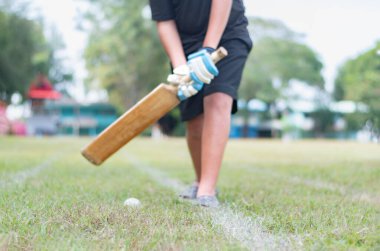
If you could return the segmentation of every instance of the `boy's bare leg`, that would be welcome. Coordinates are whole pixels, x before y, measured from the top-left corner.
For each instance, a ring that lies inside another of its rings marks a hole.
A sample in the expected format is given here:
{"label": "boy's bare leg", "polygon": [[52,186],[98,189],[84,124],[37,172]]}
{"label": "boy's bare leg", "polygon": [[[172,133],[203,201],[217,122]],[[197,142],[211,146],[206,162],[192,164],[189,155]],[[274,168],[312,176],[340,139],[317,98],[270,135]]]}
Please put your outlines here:
{"label": "boy's bare leg", "polygon": [[201,151],[201,178],[198,191],[198,196],[211,195],[215,195],[215,190],[218,177],[223,158],[225,147],[229,137],[231,113],[231,108],[233,99],[229,96],[223,93],[216,93],[205,97],[204,100],[204,112]]}
{"label": "boy's bare leg", "polygon": [[187,142],[190,153],[195,171],[196,177],[196,182],[199,183],[201,178],[201,148],[202,140],[203,120],[204,116],[202,114],[187,122]]}

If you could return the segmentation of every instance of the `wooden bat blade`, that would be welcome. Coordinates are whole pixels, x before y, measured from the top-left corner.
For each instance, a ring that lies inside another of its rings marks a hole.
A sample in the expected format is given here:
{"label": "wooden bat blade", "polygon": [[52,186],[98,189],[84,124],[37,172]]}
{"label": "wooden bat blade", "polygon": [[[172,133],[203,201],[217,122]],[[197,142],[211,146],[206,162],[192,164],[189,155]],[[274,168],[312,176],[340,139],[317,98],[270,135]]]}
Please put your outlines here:
{"label": "wooden bat blade", "polygon": [[180,103],[177,97],[177,88],[165,84],[161,84],[124,114],[117,120],[107,128],[99,135],[87,146],[82,151],[82,155],[91,162],[96,165],[100,165],[113,154],[148,127],[154,123]]}

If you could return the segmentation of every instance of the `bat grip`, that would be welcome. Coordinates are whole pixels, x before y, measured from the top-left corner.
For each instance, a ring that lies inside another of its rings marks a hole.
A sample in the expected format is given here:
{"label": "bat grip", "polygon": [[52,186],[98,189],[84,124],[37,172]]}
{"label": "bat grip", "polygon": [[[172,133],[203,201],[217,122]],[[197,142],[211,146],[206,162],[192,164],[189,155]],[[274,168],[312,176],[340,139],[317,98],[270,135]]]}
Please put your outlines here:
{"label": "bat grip", "polygon": [[[211,54],[211,58],[215,64],[217,63],[228,55],[228,54],[227,50],[223,47],[219,47],[218,49]],[[182,81],[185,82],[190,82],[192,80],[190,76],[185,76]]]}
{"label": "bat grip", "polygon": [[219,47],[216,51],[211,54],[211,57],[213,61],[215,64],[219,62],[221,60],[228,55],[228,54],[227,50],[223,47]]}

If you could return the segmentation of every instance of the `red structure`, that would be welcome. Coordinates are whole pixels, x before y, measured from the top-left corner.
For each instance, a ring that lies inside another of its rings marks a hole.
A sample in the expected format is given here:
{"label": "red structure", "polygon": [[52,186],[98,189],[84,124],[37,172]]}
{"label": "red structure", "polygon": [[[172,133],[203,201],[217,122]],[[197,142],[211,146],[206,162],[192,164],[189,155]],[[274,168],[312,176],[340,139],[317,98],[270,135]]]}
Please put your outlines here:
{"label": "red structure", "polygon": [[46,76],[39,74],[36,78],[31,84],[28,91],[27,96],[31,104],[31,108],[32,116],[27,119],[27,135],[51,135],[55,134],[56,129],[57,125],[57,120],[55,115],[49,113],[46,109],[46,106],[52,102],[56,101],[61,99],[61,93],[54,90],[53,86]]}
{"label": "red structure", "polygon": [[31,85],[28,92],[28,98],[32,100],[56,100],[61,98],[61,94],[53,89],[53,87],[49,80],[48,80],[46,76],[39,74],[36,79]]}

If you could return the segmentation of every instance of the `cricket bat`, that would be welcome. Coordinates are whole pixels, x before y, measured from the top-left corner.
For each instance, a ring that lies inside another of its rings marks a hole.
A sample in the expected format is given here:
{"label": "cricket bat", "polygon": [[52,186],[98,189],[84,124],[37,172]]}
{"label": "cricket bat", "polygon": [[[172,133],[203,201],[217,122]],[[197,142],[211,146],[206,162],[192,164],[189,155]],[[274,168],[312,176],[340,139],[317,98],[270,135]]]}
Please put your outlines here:
{"label": "cricket bat", "polygon": [[[93,164],[100,165],[112,155],[134,138],[178,105],[180,101],[177,96],[178,87],[166,84],[160,84],[152,91],[108,127],[81,151],[82,155]],[[216,63],[229,54],[227,52],[222,46],[211,55],[213,61]],[[186,82],[190,82],[190,77],[188,76],[183,80]]]}

